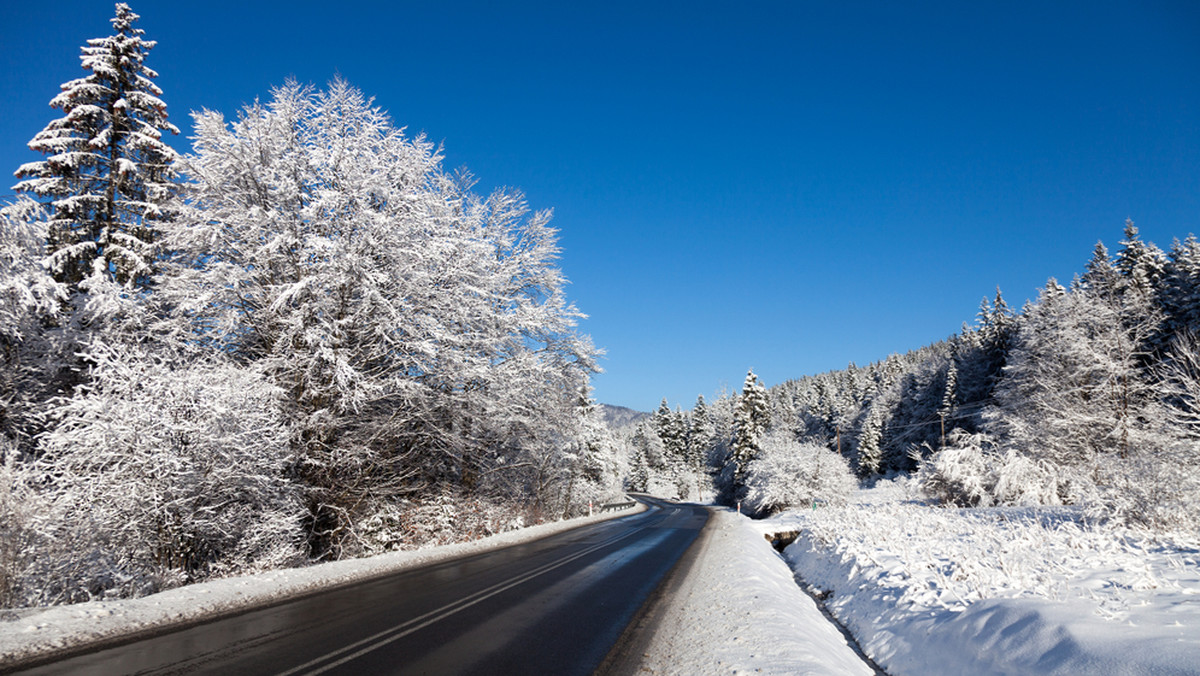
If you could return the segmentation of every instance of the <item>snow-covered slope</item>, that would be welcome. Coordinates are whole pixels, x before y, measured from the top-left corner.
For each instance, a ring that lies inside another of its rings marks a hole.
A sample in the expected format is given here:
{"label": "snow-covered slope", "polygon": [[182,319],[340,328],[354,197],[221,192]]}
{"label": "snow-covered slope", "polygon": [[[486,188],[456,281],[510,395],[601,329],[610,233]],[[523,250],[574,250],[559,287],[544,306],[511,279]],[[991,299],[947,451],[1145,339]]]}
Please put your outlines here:
{"label": "snow-covered slope", "polygon": [[798,539],[785,550],[785,557],[801,578],[817,589],[831,593],[825,605],[856,636],[864,651],[892,676],[951,674],[1070,674],[1091,673],[1200,674],[1200,540],[1194,534],[1155,539],[1115,527],[1084,524],[1073,511],[1061,509],[948,509],[928,506],[910,498],[903,479],[862,493],[849,507],[793,512],[753,524],[761,532],[799,531]]}

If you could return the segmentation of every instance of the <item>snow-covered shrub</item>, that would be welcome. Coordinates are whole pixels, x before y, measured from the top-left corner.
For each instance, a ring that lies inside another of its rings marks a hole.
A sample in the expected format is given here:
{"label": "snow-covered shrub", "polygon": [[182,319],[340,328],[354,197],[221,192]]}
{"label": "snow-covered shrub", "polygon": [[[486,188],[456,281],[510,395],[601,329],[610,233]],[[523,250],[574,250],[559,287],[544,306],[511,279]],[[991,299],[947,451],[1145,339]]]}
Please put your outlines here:
{"label": "snow-covered shrub", "polygon": [[136,595],[212,575],[288,565],[302,560],[304,508],[299,490],[286,476],[291,461],[287,428],[279,412],[278,393],[259,372],[219,360],[199,360],[180,365],[147,355],[132,345],[117,349],[93,344],[87,356],[93,365],[90,381],[54,411],[52,431],[43,437],[37,466],[49,509],[32,516],[36,529],[46,540],[27,574],[33,602],[81,601],[99,596]]}
{"label": "snow-covered shrub", "polygon": [[817,500],[832,504],[843,504],[858,484],[845,459],[826,448],[816,444],[799,442],[787,433],[771,433],[762,440],[760,456],[748,464],[746,481],[747,489],[744,505],[749,512],[760,514],[770,514],[794,507],[809,507]]}
{"label": "snow-covered shrub", "polygon": [[978,434],[952,436],[952,445],[926,457],[921,462],[918,472],[918,482],[925,494],[939,502],[965,506],[990,506],[992,502],[991,488],[992,460],[995,454],[994,446],[985,435]]}
{"label": "snow-covered shrub", "polygon": [[1139,439],[1138,452],[1124,461],[1107,464],[1083,501],[1092,516],[1116,521],[1125,525],[1159,531],[1197,532],[1200,528],[1200,463],[1196,462],[1197,444],[1195,440],[1161,438],[1155,439]]}
{"label": "snow-covered shrub", "polygon": [[46,208],[27,197],[23,196],[0,207],[0,434],[27,441],[36,430],[34,410],[53,388],[52,379],[55,363],[62,354],[71,352],[62,345],[61,332],[48,331],[47,327],[58,323],[61,306],[67,295],[65,287],[55,281],[42,265],[42,252],[46,238]]}
{"label": "snow-covered shrub", "polygon": [[368,556],[389,551],[417,549],[424,546],[441,545],[474,540],[531,525],[535,522],[528,507],[512,501],[491,501],[448,489],[423,502],[412,501],[380,503],[377,510],[355,525],[353,543],[343,543],[343,556]]}
{"label": "snow-covered shrub", "polygon": [[30,527],[31,516],[45,507],[39,503],[39,497],[32,488],[27,464],[18,460],[17,443],[0,435],[0,609],[19,605],[23,595],[21,587],[25,569],[29,562],[36,536]]}
{"label": "snow-covered shrub", "polygon": [[1027,457],[1009,449],[1000,456],[994,469],[992,493],[995,504],[1016,506],[1059,505],[1072,501],[1073,492],[1078,484],[1067,480],[1053,467],[1042,460]]}
{"label": "snow-covered shrub", "polygon": [[1049,464],[1042,460],[1027,457],[1011,450],[1000,451],[993,440],[985,434],[970,434],[957,431],[950,436],[951,445],[939,452],[927,455],[920,463],[917,478],[923,492],[929,497],[939,502],[968,507],[985,507],[995,505],[1061,505],[1070,487]]}

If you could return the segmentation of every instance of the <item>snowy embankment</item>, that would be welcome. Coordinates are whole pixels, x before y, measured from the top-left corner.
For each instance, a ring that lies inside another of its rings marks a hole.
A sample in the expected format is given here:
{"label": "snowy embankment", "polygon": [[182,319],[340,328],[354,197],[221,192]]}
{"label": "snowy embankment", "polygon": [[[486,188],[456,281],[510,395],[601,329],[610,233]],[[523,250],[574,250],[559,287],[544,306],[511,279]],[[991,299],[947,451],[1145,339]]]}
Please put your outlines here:
{"label": "snowy embankment", "polygon": [[904,479],[863,492],[848,506],[793,512],[753,524],[762,533],[798,531],[798,537],[783,555],[806,584],[829,594],[825,605],[855,636],[865,652],[892,676],[951,674],[1064,674],[1097,673],[1200,674],[1200,538],[1194,534],[1155,539],[1112,526],[1082,524],[1071,510],[1042,508],[950,509],[927,506],[912,499]]}
{"label": "snowy embankment", "polygon": [[658,626],[642,660],[639,673],[691,675],[749,673],[791,675],[811,674],[868,675],[874,673],[849,646],[839,630],[825,618],[813,600],[795,584],[792,573],[748,519],[733,512],[718,510],[713,513],[691,569],[676,590],[668,597]]}
{"label": "snowy embankment", "polygon": [[90,602],[64,606],[0,612],[0,669],[13,662],[86,644],[161,631],[167,627],[187,625],[336,586],[357,582],[400,571],[535,540],[591,523],[633,514],[647,509],[643,503],[632,509],[544,524],[506,532],[474,541],[321,564],[209,581],[177,588],[135,599]]}

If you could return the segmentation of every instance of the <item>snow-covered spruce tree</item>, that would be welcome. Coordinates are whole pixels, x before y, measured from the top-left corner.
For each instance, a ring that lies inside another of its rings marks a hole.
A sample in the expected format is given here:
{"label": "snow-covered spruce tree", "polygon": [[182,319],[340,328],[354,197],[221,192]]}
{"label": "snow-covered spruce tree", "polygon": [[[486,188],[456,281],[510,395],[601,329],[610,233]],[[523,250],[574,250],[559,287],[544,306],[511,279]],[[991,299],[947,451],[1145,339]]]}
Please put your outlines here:
{"label": "snow-covered spruce tree", "polygon": [[1159,302],[1167,314],[1162,333],[1172,336],[1196,326],[1200,326],[1200,241],[1190,234],[1183,242],[1175,241],[1171,248],[1159,296]]}
{"label": "snow-covered spruce tree", "polygon": [[315,556],[341,556],[365,551],[356,528],[382,511],[392,515],[412,498],[448,490],[526,492],[545,502],[570,475],[569,463],[559,457],[580,388],[594,365],[595,350],[573,330],[580,313],[564,298],[562,273],[553,265],[558,251],[548,211],[530,214],[521,194],[501,190],[486,198],[472,194],[470,177],[444,173],[439,149],[420,136],[410,139],[356,89],[337,79],[323,92],[291,82],[273,91],[271,102],[249,105],[232,125],[213,111],[196,114],[195,153],[184,160],[191,206],[168,237],[175,273],[158,294],[169,297],[182,325],[199,340],[245,363],[255,362],[284,390],[299,478],[309,487],[310,547]]}
{"label": "snow-covered spruce tree", "polygon": [[882,448],[883,422],[885,407],[884,403],[880,398],[877,405],[872,404],[869,407],[859,435],[857,461],[859,474],[865,478],[879,473],[883,454]]}
{"label": "snow-covered spruce tree", "polygon": [[620,497],[622,468],[618,458],[618,445],[611,432],[604,423],[596,403],[590,396],[590,386],[581,392],[581,403],[577,410],[580,429],[575,435],[576,441],[571,459],[572,471],[567,490],[567,497],[564,501],[564,515],[586,514],[588,505],[614,501]]}
{"label": "snow-covered spruce tree", "polygon": [[751,369],[745,379],[743,389],[736,405],[734,417],[734,440],[728,463],[732,466],[731,486],[726,487],[728,500],[737,501],[743,497],[746,486],[746,473],[749,463],[759,455],[761,440],[769,425],[767,392]]}
{"label": "snow-covered spruce tree", "polygon": [[61,91],[49,104],[63,111],[64,116],[51,122],[28,143],[31,149],[47,155],[46,159],[21,166],[15,174],[22,179],[13,189],[47,200],[51,214],[47,223],[48,264],[56,279],[78,292],[93,275],[106,275],[120,284],[149,285],[154,268],[158,224],[170,218],[176,189],[173,149],[162,141],[162,132],[179,133],[168,120],[161,89],[152,81],[158,75],[143,63],[156,42],[144,39],[144,30],[133,27],[139,17],[121,2],[112,21],[114,36],[89,40],[80,57],[88,76],[62,84]]}
{"label": "snow-covered spruce tree", "polygon": [[715,443],[715,429],[709,412],[709,408],[702,395],[698,395],[696,403],[688,418],[687,448],[686,455],[688,469],[695,484],[698,497],[710,484],[705,469],[708,456]]}
{"label": "snow-covered spruce tree", "polygon": [[649,469],[645,449],[647,441],[644,427],[639,426],[630,444],[630,452],[629,467],[625,484],[628,491],[644,492],[648,490],[649,480]]}

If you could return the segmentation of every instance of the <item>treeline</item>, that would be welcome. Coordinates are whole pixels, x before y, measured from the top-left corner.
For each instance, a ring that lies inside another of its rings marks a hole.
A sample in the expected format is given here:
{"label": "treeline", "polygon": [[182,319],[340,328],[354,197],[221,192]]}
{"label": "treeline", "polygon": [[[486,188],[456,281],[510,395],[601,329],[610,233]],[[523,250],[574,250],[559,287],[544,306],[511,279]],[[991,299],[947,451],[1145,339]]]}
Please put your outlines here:
{"label": "treeline", "polygon": [[117,4],[113,36],[89,41],[81,57],[87,76],[65,84],[50,104],[63,112],[29,143],[46,157],[18,168],[17,196],[0,211],[0,600],[15,605],[138,594],[214,575],[351,556],[479,535],[578,512],[619,490],[621,465],[587,386],[598,352],[574,329],[580,312],[565,298],[549,211],[531,212],[519,192],[476,195],[470,175],[443,170],[441,149],[420,136],[410,138],[368,99],[340,79],[323,90],[288,82],[229,121],[214,111],[193,113],[192,153],[180,157],[161,137],[176,132],[145,59],[151,48],[128,5]]}
{"label": "treeline", "polygon": [[[715,494],[729,505],[743,501],[761,513],[810,504],[816,499],[836,500],[848,490],[844,475],[851,471],[864,482],[894,472],[915,472],[932,498],[965,506],[1000,504],[1075,504],[1094,515],[1157,528],[1194,527],[1200,522],[1200,304],[1200,242],[1190,236],[1166,252],[1141,239],[1132,221],[1114,257],[1099,243],[1084,271],[1065,288],[1052,278],[1035,301],[1014,312],[998,292],[992,301],[985,299],[975,322],[947,340],[872,364],[792,380],[765,390],[751,372],[742,391],[707,405],[703,415],[717,431],[703,449]],[[696,427],[697,411],[677,413]]]}

